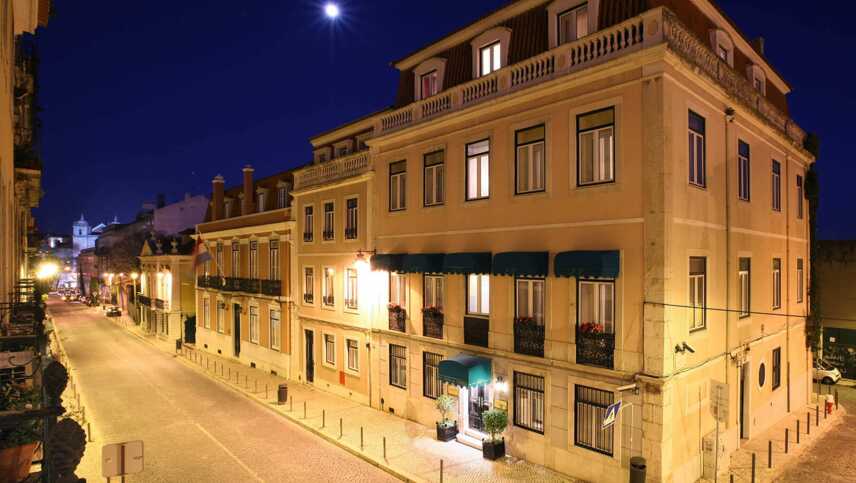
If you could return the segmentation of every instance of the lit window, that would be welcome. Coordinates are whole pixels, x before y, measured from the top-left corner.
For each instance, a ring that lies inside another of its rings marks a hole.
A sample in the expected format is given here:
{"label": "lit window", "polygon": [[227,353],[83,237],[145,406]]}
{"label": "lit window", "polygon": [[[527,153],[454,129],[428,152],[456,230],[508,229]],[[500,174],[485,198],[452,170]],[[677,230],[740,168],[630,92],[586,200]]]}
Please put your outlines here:
{"label": "lit window", "polygon": [[515,295],[516,299],[515,316],[515,322],[528,322],[540,326],[544,326],[545,287],[545,283],[544,279],[530,279],[516,279],[515,284]]}
{"label": "lit window", "polygon": [[544,124],[516,132],[515,138],[516,156],[516,194],[521,194],[542,191],[546,189],[545,130]]}
{"label": "lit window", "polygon": [[578,185],[584,185],[602,183],[614,181],[614,107],[613,107],[577,116],[578,166]]}
{"label": "lit window", "polygon": [[389,169],[390,176],[389,185],[389,210],[392,211],[404,210],[406,207],[406,161],[401,161],[390,164]]}
{"label": "lit window", "polygon": [[406,274],[391,272],[389,286],[390,291],[389,296],[389,301],[391,305],[399,306],[403,308],[406,304]]}
{"label": "lit window", "polygon": [[738,274],[739,284],[739,315],[741,318],[750,316],[751,286],[751,258],[739,258],[739,270]]}
{"label": "lit window", "polygon": [[487,316],[490,312],[490,276],[486,274],[469,274],[467,278],[467,314],[474,315]]}
{"label": "lit window", "polygon": [[325,348],[324,352],[325,362],[327,364],[335,366],[336,362],[335,354],[335,336],[328,334],[324,335]]}
{"label": "lit window", "polygon": [[347,308],[355,310],[358,308],[358,281],[357,270],[348,267],[345,271],[345,296],[344,303]]}
{"label": "lit window", "polygon": [[359,372],[359,348],[357,340],[350,339],[346,339],[347,351],[347,366],[348,370],[355,372]]}
{"label": "lit window", "polygon": [[781,308],[781,288],[782,284],[781,273],[781,259],[775,257],[772,262],[773,288],[773,301],[772,308],[777,309]]}
{"label": "lit window", "polygon": [[270,309],[270,340],[271,348],[275,350],[279,350],[281,345],[281,314],[280,310],[276,309]]}
{"label": "lit window", "polygon": [[224,332],[224,327],[226,319],[226,310],[225,303],[221,301],[217,301],[217,318],[216,320],[217,332],[222,333]]}
{"label": "lit window", "polygon": [[438,151],[424,155],[424,206],[431,206],[442,205],[444,202],[444,151]]}
{"label": "lit window", "polygon": [[334,272],[333,268],[328,267],[324,269],[322,283],[322,304],[328,307],[333,307],[335,303],[334,292]]}
{"label": "lit window", "polygon": [[484,76],[501,69],[501,49],[500,42],[495,42],[481,48],[479,56],[480,60],[480,75]]}
{"label": "lit window", "polygon": [[304,267],[303,288],[303,297],[304,303],[309,304],[314,304],[314,267]]}
{"label": "lit window", "polygon": [[490,172],[490,140],[484,140],[466,145],[467,162],[466,181],[467,185],[466,192],[466,199],[469,200],[488,198],[490,193]]}
{"label": "lit window", "polygon": [[441,312],[443,311],[444,277],[437,275],[424,275],[424,283],[423,306],[425,309],[430,308],[435,308]]}
{"label": "lit window", "polygon": [[259,320],[258,307],[250,306],[248,310],[249,312],[249,338],[250,342],[258,344],[259,342]]}
{"label": "lit window", "polygon": [[603,333],[610,334],[614,333],[614,281],[597,281],[579,280],[578,321],[578,330],[588,333]]}
{"label": "lit window", "polygon": [[206,298],[203,298],[203,324],[204,328],[209,329],[211,328],[210,313],[210,299]]}
{"label": "lit window", "polygon": [[559,14],[558,19],[559,44],[563,44],[583,37],[588,34],[588,4],[583,4],[574,8]]}
{"label": "lit window", "polygon": [[690,307],[690,329],[700,329],[705,327],[706,323],[706,257],[690,257],[689,262],[689,296],[688,304]]}
{"label": "lit window", "polygon": [[434,70],[425,74],[421,75],[420,81],[421,90],[420,95],[420,99],[424,99],[437,94],[439,85],[438,82],[438,72]]}

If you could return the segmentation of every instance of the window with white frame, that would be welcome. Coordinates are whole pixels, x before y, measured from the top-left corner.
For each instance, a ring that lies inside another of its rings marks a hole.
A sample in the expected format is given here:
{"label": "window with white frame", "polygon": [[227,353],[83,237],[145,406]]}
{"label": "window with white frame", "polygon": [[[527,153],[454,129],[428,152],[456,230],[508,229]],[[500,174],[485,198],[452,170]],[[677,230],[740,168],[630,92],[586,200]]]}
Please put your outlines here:
{"label": "window with white frame", "polygon": [[517,131],[515,135],[516,169],[515,173],[516,183],[516,194],[544,191],[546,184],[546,159],[545,136],[545,125],[541,125]]}
{"label": "window with white frame", "polygon": [[224,216],[225,218],[229,218],[233,216],[233,207],[234,203],[232,199],[226,199],[224,203]]}
{"label": "window with white frame", "polygon": [[249,270],[250,268],[249,278],[254,279],[259,279],[258,272],[258,241],[250,241],[249,254]]}
{"label": "window with white frame", "polygon": [[537,325],[544,326],[545,288],[545,280],[537,278],[517,278],[515,281],[515,322],[533,322]]}
{"label": "window with white frame", "polygon": [[406,347],[393,344],[389,344],[389,384],[406,390],[407,374],[407,366]]}
{"label": "window with white frame", "polygon": [[270,340],[271,348],[275,350],[279,350],[281,346],[281,311],[278,309],[271,308],[269,313],[270,323]]}
{"label": "window with white frame", "polygon": [[210,258],[203,262],[203,273],[206,277],[210,275],[211,273],[211,262]]}
{"label": "window with white frame", "polygon": [[485,76],[500,69],[501,67],[501,43],[497,41],[479,48],[479,70],[480,76]]}
{"label": "window with white frame", "polygon": [[766,76],[764,70],[760,66],[756,65],[752,65],[748,67],[747,75],[754,89],[764,96],[766,93]]}
{"label": "window with white frame", "polygon": [[353,339],[346,339],[347,353],[347,369],[354,372],[359,372],[359,348],[358,341]]}
{"label": "window with white frame", "polygon": [[781,272],[781,258],[773,258],[772,263],[773,294],[773,299],[772,308],[777,309],[781,308],[781,289],[782,285]]}
{"label": "window with white frame", "polygon": [[587,333],[603,333],[610,334],[614,333],[614,315],[615,311],[614,290],[614,281],[580,280],[578,284],[578,330]]}
{"label": "window with white frame", "polygon": [[472,200],[488,198],[490,194],[490,140],[487,139],[467,144],[466,149],[467,160],[466,173],[466,200]]}
{"label": "window with white frame", "polygon": [[444,150],[429,153],[424,155],[424,206],[431,206],[442,205],[444,202]]}
{"label": "window with white frame", "polygon": [[742,318],[750,316],[751,292],[751,259],[747,257],[741,257],[739,260],[738,285],[739,293],[739,317]]}
{"label": "window with white frame", "polygon": [[268,280],[280,280],[280,268],[279,245],[279,241],[275,239],[269,240],[269,273]]}
{"label": "window with white frame", "polygon": [[771,191],[772,197],[771,202],[773,211],[781,211],[781,164],[777,161],[773,159],[771,170]]}
{"label": "window with white frame", "polygon": [[266,194],[264,191],[261,191],[257,192],[257,210],[258,212],[262,212],[266,211]]}
{"label": "window with white frame", "polygon": [[389,164],[389,211],[395,211],[404,210],[406,207],[406,160]]}
{"label": "window with white frame", "polygon": [[238,241],[232,242],[231,262],[232,264],[231,269],[231,273],[232,277],[241,277],[240,262],[240,245]]}
{"label": "window with white frame", "polygon": [[224,333],[224,327],[226,319],[226,307],[224,302],[218,300],[217,305],[217,316],[216,320],[217,332],[220,333]]}
{"label": "window with white frame", "polygon": [[734,63],[734,45],[729,34],[720,29],[715,29],[710,32],[712,46],[715,54],[719,58],[724,62],[733,67]]}
{"label": "window with white frame", "polygon": [[346,308],[354,310],[358,309],[358,274],[356,269],[350,268],[346,268],[345,273],[344,302]]}
{"label": "window with white frame", "polygon": [[746,201],[750,201],[750,148],[749,144],[741,140],[738,142],[738,193],[739,199]]}
{"label": "window with white frame", "polygon": [[218,242],[216,246],[216,266],[218,275],[225,275],[224,266],[223,246],[222,242]]}
{"label": "window with white frame", "polygon": [[558,28],[559,44],[563,44],[586,36],[589,32],[589,11],[587,2],[558,14]]}
{"label": "window with white frame", "polygon": [[444,282],[444,277],[441,275],[424,275],[423,309],[434,308],[438,309],[441,313],[443,310]]}
{"label": "window with white frame", "polygon": [[802,219],[803,217],[804,195],[803,178],[801,175],[797,175],[796,178],[797,193],[796,194],[796,210],[798,219]]}
{"label": "window with white frame", "polygon": [[345,237],[347,239],[356,239],[358,235],[358,198],[350,198],[346,200],[346,214]]}
{"label": "window with white frame", "polygon": [[394,272],[390,272],[389,277],[389,300],[390,304],[402,307],[406,307],[406,291],[407,293],[406,283],[407,275],[402,273]]}
{"label": "window with white frame", "polygon": [[250,305],[248,310],[249,312],[249,338],[250,342],[258,344],[259,342],[259,332],[260,332],[258,307]]}
{"label": "window with white frame", "polygon": [[803,263],[804,263],[802,258],[797,258],[796,263],[796,269],[797,273],[796,282],[796,290],[797,288],[796,301],[798,303],[802,303],[804,295],[804,268]]}
{"label": "window with white frame", "polygon": [[689,182],[694,185],[702,187],[706,187],[706,161],[705,138],[705,119],[701,116],[692,111],[689,111],[688,122],[689,174]]}
{"label": "window with white frame", "polygon": [[334,292],[334,277],[335,273],[333,268],[329,267],[323,268],[322,293],[322,304],[328,307],[332,307],[335,305]]}
{"label": "window with white frame", "polygon": [[304,206],[304,229],[303,238],[304,242],[312,242],[314,237],[314,206]]}
{"label": "window with white frame", "polygon": [[303,297],[304,303],[309,304],[314,304],[314,267],[304,267],[303,276]]}
{"label": "window with white frame", "polygon": [[334,229],[335,223],[335,219],[334,202],[330,201],[324,203],[324,219],[323,236],[323,240],[328,241],[333,240],[335,237]]}
{"label": "window with white frame", "polygon": [[490,276],[487,274],[467,274],[467,314],[471,315],[488,316],[490,312]]}
{"label": "window with white frame", "polygon": [[288,192],[286,186],[280,186],[277,190],[277,207],[281,209],[286,207],[288,203]]}
{"label": "window with white frame", "polygon": [[420,99],[425,99],[437,94],[439,89],[438,74],[437,70],[433,70],[420,76]]}
{"label": "window with white frame", "polygon": [[431,353],[432,352],[423,352],[423,395],[428,398],[433,399],[437,399],[442,393],[442,382],[439,377],[439,364],[443,358],[442,354]]}
{"label": "window with white frame", "polygon": [[211,316],[210,307],[210,299],[206,297],[207,298],[203,298],[203,324],[204,328],[209,329],[211,328],[211,323],[210,314]]}
{"label": "window with white frame", "polygon": [[335,366],[336,362],[335,336],[330,334],[324,334],[324,348],[325,346],[324,355],[324,360],[326,364],[330,365]]}
{"label": "window with white frame", "polygon": [[688,304],[690,308],[690,330],[701,329],[706,326],[706,257],[690,257],[689,262],[689,296]]}
{"label": "window with white frame", "polygon": [[605,183],[614,181],[615,161],[614,157],[615,135],[615,113],[613,107],[583,114],[577,116],[577,128],[578,186]]}

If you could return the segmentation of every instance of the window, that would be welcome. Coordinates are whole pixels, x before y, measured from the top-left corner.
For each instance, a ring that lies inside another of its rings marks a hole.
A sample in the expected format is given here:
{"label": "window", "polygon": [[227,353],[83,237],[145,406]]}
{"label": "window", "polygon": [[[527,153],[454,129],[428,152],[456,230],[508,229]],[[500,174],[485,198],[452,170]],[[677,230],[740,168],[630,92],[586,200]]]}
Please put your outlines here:
{"label": "window", "polygon": [[261,212],[265,211],[266,207],[265,203],[266,199],[265,193],[263,192],[258,192],[257,195],[257,212]]}
{"label": "window", "polygon": [[420,76],[420,99],[424,99],[437,94],[439,86],[438,81],[438,74],[437,70],[433,70]]}
{"label": "window", "polygon": [[204,328],[209,329],[211,328],[210,313],[210,299],[206,298],[203,298],[203,322]]}
{"label": "window", "polygon": [[250,268],[249,278],[254,279],[258,279],[258,241],[251,241],[250,244],[249,262]]}
{"label": "window", "polygon": [[329,241],[334,239],[334,225],[335,221],[334,202],[324,202],[324,219],[323,236],[323,240]]}
{"label": "window", "polygon": [[444,151],[438,151],[424,155],[424,206],[432,206],[444,204]]}
{"label": "window", "polygon": [[341,146],[336,149],[336,158],[348,156],[349,152],[348,146]]}
{"label": "window", "polygon": [[312,242],[314,235],[314,219],[313,206],[306,206],[304,209],[304,231],[303,238],[304,242]]}
{"label": "window", "polygon": [[781,166],[779,162],[773,159],[772,164],[771,180],[772,208],[775,211],[781,211]]}
{"label": "window", "polygon": [[285,186],[277,188],[277,208],[285,208],[288,203],[288,192]]}
{"label": "window", "polygon": [[347,369],[354,372],[359,372],[359,350],[358,341],[353,339],[346,339],[347,359]]}
{"label": "window", "polygon": [[232,263],[231,270],[232,277],[240,277],[240,244],[236,241],[232,242],[231,263]]}
{"label": "window", "polygon": [[467,277],[467,314],[473,315],[488,316],[490,312],[490,276],[486,274],[469,274]]}
{"label": "window", "polygon": [[689,111],[688,127],[689,165],[689,182],[694,185],[702,187],[706,187],[706,163],[705,140],[705,119],[692,111]]}
{"label": "window", "polygon": [[345,238],[348,239],[356,239],[358,235],[358,202],[357,198],[350,198],[346,200],[346,215]]}
{"label": "window", "polygon": [[406,348],[402,346],[391,344],[389,346],[389,384],[406,390],[406,377],[407,373],[406,360]]}
{"label": "window", "polygon": [[227,199],[226,201],[225,199],[224,216],[225,218],[229,218],[232,216],[233,200],[229,199]]}
{"label": "window", "polygon": [[614,333],[614,281],[597,281],[579,280],[578,320],[579,328],[597,328],[596,332],[610,334]]}
{"label": "window", "polygon": [[690,257],[689,262],[689,299],[688,304],[690,307],[690,330],[704,328],[706,323],[706,257]]}
{"label": "window", "polygon": [[424,275],[424,282],[423,307],[426,308],[433,307],[439,309],[442,313],[443,307],[444,280],[443,276],[429,275]]}
{"label": "window", "polygon": [[748,144],[743,141],[739,141],[738,152],[738,191],[739,199],[749,201],[750,199],[750,148]]}
{"label": "window", "polygon": [[250,306],[248,310],[249,312],[249,338],[250,342],[258,344],[259,340],[259,320],[258,307],[254,306]]}
{"label": "window", "polygon": [[324,344],[325,342],[324,359],[326,364],[335,366],[336,362],[335,353],[335,336],[328,334],[324,334]]}
{"label": "window", "polygon": [[328,307],[333,307],[335,303],[334,294],[334,268],[327,267],[323,269],[322,292],[322,304]]}
{"label": "window", "polygon": [[268,280],[280,280],[280,270],[279,247],[279,240],[269,240],[269,273]]}
{"label": "window", "polygon": [[739,288],[739,317],[742,318],[750,316],[751,286],[751,258],[739,258],[739,270],[738,274]]}
{"label": "window", "polygon": [[223,244],[220,242],[218,242],[216,248],[216,263],[218,275],[224,275],[225,273],[224,269]]}
{"label": "window", "polygon": [[764,93],[765,89],[765,83],[764,79],[756,77],[753,80],[753,87],[758,91],[762,93]]}
{"label": "window", "polygon": [[781,386],[781,347],[772,350],[772,389],[774,390]]}
{"label": "window", "polygon": [[479,52],[480,66],[480,76],[485,76],[501,68],[501,48],[500,43],[498,41],[480,48]]}
{"label": "window", "polygon": [[804,272],[803,259],[799,257],[796,261],[796,272],[797,270],[796,285],[797,290],[796,299],[796,303],[802,303],[804,295]]}
{"label": "window", "polygon": [[773,301],[772,308],[777,309],[781,307],[781,259],[775,257],[772,262],[773,290]]}
{"label": "window", "polygon": [[345,293],[344,298],[345,307],[349,309],[356,310],[358,307],[358,281],[357,270],[348,267],[345,271]]}
{"label": "window", "polygon": [[588,4],[583,4],[559,14],[558,19],[559,44],[563,44],[583,37],[588,34]]}
{"label": "window", "polygon": [[544,124],[516,132],[515,138],[516,156],[516,194],[545,191],[545,129]]}
{"label": "window", "polygon": [[391,272],[390,275],[390,281],[389,286],[390,288],[389,301],[391,305],[397,305],[403,307],[406,305],[406,274]]}
{"label": "window", "polygon": [[614,181],[614,107],[605,109],[577,116],[577,127],[578,185],[586,185],[610,182]]}
{"label": "window", "polygon": [[210,275],[211,271],[211,262],[210,258],[203,262],[203,273],[206,277]]}
{"label": "window", "polygon": [[314,267],[304,267],[303,299],[305,304],[314,304]]}
{"label": "window", "polygon": [[614,425],[605,430],[601,430],[601,422],[609,405],[613,404],[614,394],[611,392],[580,385],[575,385],[575,406],[574,413],[575,435],[574,444],[578,446],[609,455],[613,454]]}
{"label": "window", "polygon": [[545,407],[544,390],[545,386],[543,377],[514,371],[514,413],[513,417],[514,425],[535,432],[542,434],[544,433],[544,419]]}
{"label": "window", "polygon": [[489,189],[490,153],[490,140],[483,140],[473,143],[467,144],[466,148],[467,162],[466,181],[467,185],[466,192],[466,199],[469,200],[488,198],[490,193]]}
{"label": "window", "polygon": [[726,62],[728,62],[729,54],[730,53],[730,49],[724,45],[721,44],[717,46],[717,54],[720,59]]}
{"label": "window", "polygon": [[217,332],[222,333],[224,332],[224,326],[226,318],[226,314],[225,305],[222,301],[217,301],[217,317],[216,322],[217,328]]}
{"label": "window", "polygon": [[544,325],[545,283],[544,279],[516,279],[515,283],[516,289],[515,300],[516,298],[515,317],[516,321],[530,320],[541,326]]}
{"label": "window", "polygon": [[389,210],[392,211],[404,210],[406,207],[406,161],[401,161],[390,164],[390,191]]}
{"label": "window", "polygon": [[797,175],[796,179],[797,191],[796,197],[797,211],[797,218],[802,220],[803,216],[804,197],[803,186],[803,178],[801,175]]}
{"label": "window", "polygon": [[437,399],[442,393],[442,384],[439,378],[439,364],[443,357],[442,355],[428,352],[423,352],[423,395],[428,398],[433,399]]}
{"label": "window", "polygon": [[270,323],[270,340],[271,348],[275,350],[279,350],[281,345],[281,314],[280,310],[271,308],[269,313]]}

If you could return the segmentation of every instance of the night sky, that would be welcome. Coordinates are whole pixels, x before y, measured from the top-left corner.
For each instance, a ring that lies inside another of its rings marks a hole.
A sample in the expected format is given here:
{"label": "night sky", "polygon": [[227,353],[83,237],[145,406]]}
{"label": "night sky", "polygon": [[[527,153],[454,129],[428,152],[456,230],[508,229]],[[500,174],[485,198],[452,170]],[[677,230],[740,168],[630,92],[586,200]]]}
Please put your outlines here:
{"label": "night sky", "polygon": [[[141,3],[110,0],[54,0],[56,15],[40,34],[43,177],[44,197],[36,215],[41,230],[70,233],[72,223],[83,212],[92,224],[114,218],[129,222],[144,202],[163,192],[172,201],[186,193],[208,194],[212,177],[223,173],[228,186],[239,183],[241,166],[250,162],[263,177],[310,161],[309,137],[393,103],[398,73],[388,63],[480,17],[508,0],[433,0],[420,9],[417,2],[397,0],[341,0],[342,15],[333,26],[322,14],[322,2],[311,0],[147,0]],[[852,131],[854,60],[856,2],[834,2],[834,8],[816,8],[801,0],[718,0],[722,7],[750,38],[765,36],[767,56],[793,88],[790,98],[791,114],[804,129],[817,132],[821,139],[821,194],[820,232],[822,238],[856,238],[852,181],[856,176],[856,166],[847,147],[855,137]]]}

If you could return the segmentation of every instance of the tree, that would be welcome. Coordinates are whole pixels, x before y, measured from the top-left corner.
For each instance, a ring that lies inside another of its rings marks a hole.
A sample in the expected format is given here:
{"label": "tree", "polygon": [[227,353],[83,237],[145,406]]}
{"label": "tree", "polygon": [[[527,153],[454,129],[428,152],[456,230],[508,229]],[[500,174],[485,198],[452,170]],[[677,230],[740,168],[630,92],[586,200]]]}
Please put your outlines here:
{"label": "tree", "polygon": [[815,353],[819,352],[822,314],[821,299],[818,287],[818,278],[815,266],[818,260],[819,242],[817,231],[817,219],[820,190],[816,162],[820,148],[820,141],[817,135],[812,133],[807,135],[804,144],[805,149],[815,157],[815,161],[806,173],[804,195],[808,202],[808,213],[810,244],[809,249],[809,282],[808,286],[809,308],[806,327],[806,345]]}

